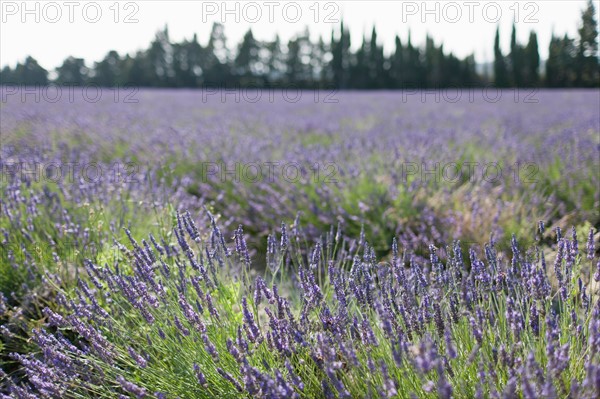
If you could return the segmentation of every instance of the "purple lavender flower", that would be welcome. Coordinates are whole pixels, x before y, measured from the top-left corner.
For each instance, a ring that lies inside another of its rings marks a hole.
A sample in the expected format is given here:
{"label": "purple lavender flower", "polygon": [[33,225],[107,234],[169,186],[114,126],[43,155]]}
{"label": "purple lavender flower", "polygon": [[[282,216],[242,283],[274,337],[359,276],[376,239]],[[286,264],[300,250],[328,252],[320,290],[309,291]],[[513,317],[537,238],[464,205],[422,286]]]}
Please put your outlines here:
{"label": "purple lavender flower", "polygon": [[238,327],[237,332],[236,342],[238,346],[244,353],[248,353],[249,349],[248,342],[244,339],[242,335],[242,331],[241,327]]}
{"label": "purple lavender flower", "polygon": [[200,236],[199,231],[194,221],[189,212],[189,211],[186,210],[183,220],[188,233],[193,240],[198,243],[200,242]]}
{"label": "purple lavender flower", "polygon": [[234,235],[236,252],[237,252],[241,259],[243,259],[244,263],[249,267],[251,263],[249,254],[246,242],[244,237],[242,225],[239,225],[238,229],[236,230]]}
{"label": "purple lavender flower", "polygon": [[532,304],[530,307],[529,322],[529,324],[535,336],[539,336],[539,315],[536,304]]}
{"label": "purple lavender flower", "polygon": [[448,381],[445,376],[444,370],[440,362],[438,366],[438,380],[437,387],[438,395],[440,399],[451,399],[452,397],[453,391],[452,387]]}
{"label": "purple lavender flower", "polygon": [[433,303],[434,315],[434,319],[438,333],[441,337],[444,333],[445,328],[441,309],[438,302]]}
{"label": "purple lavender flower", "polygon": [[229,352],[234,358],[237,362],[241,363],[243,358],[243,357],[239,350],[230,338],[227,338],[227,348]]}
{"label": "purple lavender flower", "polygon": [[586,287],[583,283],[581,279],[582,278],[578,278],[578,282],[582,307],[586,310],[586,312],[589,310],[590,300],[587,294],[586,293]]}
{"label": "purple lavender flower", "polygon": [[219,354],[215,346],[210,340],[207,334],[202,334],[202,340],[204,341],[204,345],[207,352],[212,356],[214,360],[218,361],[219,359]]}
{"label": "purple lavender flower", "polygon": [[205,297],[209,312],[215,319],[220,320],[219,318],[219,314],[216,308],[213,303],[212,298],[212,296],[207,292]]}
{"label": "purple lavender flower", "polygon": [[149,234],[149,237],[154,247],[161,256],[163,256],[165,253],[164,248],[156,241],[155,237],[151,234]]}
{"label": "purple lavender flower", "polygon": [[128,347],[128,351],[133,360],[137,363],[139,367],[143,368],[147,368],[147,363],[146,359],[135,351],[132,347]]}
{"label": "purple lavender flower", "polygon": [[447,354],[450,359],[454,359],[458,356],[457,355],[456,349],[452,341],[452,337],[450,331],[451,330],[446,330],[444,334],[445,343],[446,351]]}
{"label": "purple lavender flower", "polygon": [[471,316],[469,320],[471,326],[471,330],[478,344],[481,345],[483,341],[483,335],[482,331],[480,327],[474,318]]}
{"label": "purple lavender flower", "polygon": [[578,242],[576,230],[574,226],[572,228],[572,239],[571,244],[572,242],[571,249],[571,256],[575,259],[578,254]]}
{"label": "purple lavender flower", "polygon": [[595,254],[594,232],[594,231],[593,227],[591,227],[589,233],[587,243],[587,259],[592,260]]}
{"label": "purple lavender flower", "polygon": [[240,392],[243,392],[243,388],[235,378],[221,368],[217,366],[217,372],[228,381],[232,383],[236,389]]}
{"label": "purple lavender flower", "polygon": [[390,376],[386,363],[382,360],[380,363],[381,372],[383,379],[383,392],[385,393],[385,397],[390,398],[396,397],[397,393],[397,389],[396,382]]}
{"label": "purple lavender flower", "polygon": [[201,278],[197,277],[198,276],[195,276],[191,277],[192,286],[193,286],[197,294],[198,298],[200,298],[202,301],[204,298],[204,293],[200,285]]}
{"label": "purple lavender flower", "polygon": [[361,326],[361,336],[362,340],[365,345],[369,345],[378,346],[379,344],[377,338],[376,338],[374,333],[369,322],[365,317],[362,321]]}
{"label": "purple lavender flower", "polygon": [[559,240],[558,243],[557,252],[555,261],[554,265],[554,269],[556,277],[560,284],[562,284],[563,279],[562,272],[562,264],[564,257],[565,242],[563,240]]}
{"label": "purple lavender flower", "polygon": [[261,334],[259,329],[254,320],[254,316],[248,309],[246,297],[242,297],[242,302],[244,322],[244,327],[248,333],[248,337],[251,342],[255,342],[260,339]]}
{"label": "purple lavender flower", "polygon": [[146,397],[147,393],[146,389],[138,386],[135,384],[126,380],[123,376],[117,376],[117,381],[125,391],[134,395],[139,399]]}
{"label": "purple lavender flower", "polygon": [[193,366],[194,372],[195,374],[199,384],[206,387],[208,384],[206,379],[204,375],[200,369],[199,365],[196,363],[194,363]]}
{"label": "purple lavender flower", "polygon": [[174,321],[177,328],[184,336],[189,336],[191,331],[184,326],[183,325],[177,316],[174,316]]}
{"label": "purple lavender flower", "polygon": [[286,226],[284,222],[282,222],[281,225],[281,238],[280,247],[281,251],[283,251],[287,248],[289,244],[289,240],[286,229]]}
{"label": "purple lavender flower", "polygon": [[47,307],[43,309],[44,316],[45,315],[48,319],[48,323],[53,326],[60,327],[64,327],[66,324],[66,322],[62,316],[54,312],[50,309]]}
{"label": "purple lavender flower", "polygon": [[253,297],[254,303],[256,306],[260,305],[262,298],[262,290],[259,283],[259,281],[257,278],[255,285],[254,295]]}

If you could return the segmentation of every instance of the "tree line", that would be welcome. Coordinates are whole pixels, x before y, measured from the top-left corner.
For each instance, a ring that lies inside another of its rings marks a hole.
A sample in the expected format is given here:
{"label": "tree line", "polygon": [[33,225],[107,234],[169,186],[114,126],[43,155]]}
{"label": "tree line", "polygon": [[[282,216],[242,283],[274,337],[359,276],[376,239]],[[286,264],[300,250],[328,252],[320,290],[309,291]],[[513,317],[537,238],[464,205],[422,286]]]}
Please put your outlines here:
{"label": "tree line", "polygon": [[436,44],[428,34],[422,48],[413,45],[410,33],[405,44],[396,36],[394,50],[389,56],[385,55],[374,26],[369,38],[364,37],[356,51],[352,51],[349,29],[342,22],[337,32],[332,31],[328,43],[321,37],[315,42],[311,41],[308,28],[284,44],[277,35],[273,41],[259,41],[249,29],[234,52],[229,48],[223,24],[214,23],[207,46],[200,45],[197,35],[178,43],[170,41],[168,27],[158,32],[148,48],[123,56],[112,50],[100,61],[89,68],[81,58],[69,57],[51,75],[32,56],[12,69],[7,65],[0,72],[0,83],[5,84],[42,85],[52,83],[70,85],[94,84],[105,87],[123,86],[191,88],[204,87],[277,87],[367,89],[434,88],[476,86],[491,84],[500,87],[600,87],[600,66],[598,56],[598,28],[593,2],[589,0],[587,8],[583,11],[577,38],[551,36],[549,54],[542,73],[537,36],[532,30],[525,45],[517,42],[515,24],[512,29],[510,52],[505,55],[500,48],[500,32],[497,28],[494,45],[494,60],[492,70],[477,71],[474,54],[461,59],[444,50],[443,44]]}

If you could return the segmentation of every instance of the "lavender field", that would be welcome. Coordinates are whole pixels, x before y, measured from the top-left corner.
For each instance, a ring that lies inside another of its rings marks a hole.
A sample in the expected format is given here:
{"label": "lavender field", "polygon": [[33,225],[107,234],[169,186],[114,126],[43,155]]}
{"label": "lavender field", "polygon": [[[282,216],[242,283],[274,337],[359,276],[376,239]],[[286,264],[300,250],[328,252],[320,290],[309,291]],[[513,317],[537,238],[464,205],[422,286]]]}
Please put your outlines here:
{"label": "lavender field", "polygon": [[100,101],[86,101],[79,90],[54,102],[0,92],[1,148],[0,217],[0,393],[9,398],[369,398],[600,398],[600,97],[597,90],[505,90],[500,97],[482,90],[437,92],[317,92],[178,90],[103,91]]}

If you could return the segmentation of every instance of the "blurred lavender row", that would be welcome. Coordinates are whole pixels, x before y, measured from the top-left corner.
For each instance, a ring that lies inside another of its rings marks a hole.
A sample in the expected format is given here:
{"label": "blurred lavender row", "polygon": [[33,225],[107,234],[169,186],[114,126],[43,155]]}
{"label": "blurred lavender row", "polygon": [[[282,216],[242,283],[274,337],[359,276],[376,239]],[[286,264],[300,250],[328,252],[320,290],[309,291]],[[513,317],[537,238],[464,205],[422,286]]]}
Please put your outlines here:
{"label": "blurred lavender row", "polygon": [[[272,224],[295,219],[297,211],[313,235],[342,221],[347,231],[358,235],[363,224],[379,253],[389,246],[389,236],[398,235],[401,242],[426,248],[430,240],[442,247],[456,237],[482,245],[490,232],[507,239],[513,232],[524,238],[532,236],[530,226],[544,219],[550,228],[556,223],[600,225],[597,209],[599,204],[600,98],[591,91],[560,91],[463,89],[452,92],[321,92],[239,91],[142,90],[134,94],[137,103],[125,103],[105,94],[99,102],[89,103],[80,96],[63,96],[57,103],[36,102],[34,97],[9,96],[2,106],[2,167],[4,179],[21,178],[56,173],[57,165],[62,165],[62,179],[67,190],[78,191],[79,181],[86,183],[104,182],[112,190],[125,183],[129,190],[158,192],[166,185],[212,205],[228,219],[245,225],[253,235],[264,238]],[[22,165],[23,173],[15,172],[15,165]]]}

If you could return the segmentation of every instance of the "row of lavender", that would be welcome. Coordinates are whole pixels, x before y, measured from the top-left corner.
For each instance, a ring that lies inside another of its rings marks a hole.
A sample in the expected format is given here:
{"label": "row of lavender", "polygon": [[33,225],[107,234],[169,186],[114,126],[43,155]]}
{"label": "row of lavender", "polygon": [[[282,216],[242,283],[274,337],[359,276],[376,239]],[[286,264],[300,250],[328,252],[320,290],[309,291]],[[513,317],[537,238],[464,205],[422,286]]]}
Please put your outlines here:
{"label": "row of lavender", "polygon": [[[455,93],[402,92],[352,93],[227,92],[173,91],[132,92],[133,99],[105,94],[99,102],[85,102],[82,95],[64,96],[56,103],[33,101],[34,97],[11,96],[2,104],[3,160],[25,163],[31,174],[31,161],[37,160],[47,167],[46,173],[56,173],[54,162],[62,166],[61,175],[68,185],[75,178],[102,179],[111,184],[144,184],[147,170],[159,170],[159,178],[178,182],[182,190],[215,206],[224,215],[244,224],[254,236],[265,238],[274,221],[291,220],[299,210],[303,221],[316,233],[343,220],[348,232],[358,235],[364,224],[379,254],[389,246],[389,237],[396,234],[403,244],[425,248],[431,239],[443,246],[456,237],[482,245],[481,238],[492,232],[500,239],[516,232],[521,239],[532,238],[529,226],[540,220],[562,224],[598,224],[597,206],[600,202],[598,168],[600,101],[596,93],[588,91],[505,91],[500,94],[477,89]],[[40,159],[32,159],[24,149],[35,149]],[[104,162],[100,170],[91,162]]]}
{"label": "row of lavender", "polygon": [[[511,259],[500,258],[492,241],[486,245],[483,259],[471,249],[468,268],[459,241],[447,250],[451,255],[443,261],[431,245],[429,262],[417,262],[393,242],[391,262],[377,263],[373,248],[363,239],[347,241],[339,231],[327,235],[310,248],[302,248],[306,238],[298,225],[288,231],[285,224],[269,237],[267,277],[252,277],[246,239],[241,227],[234,232],[233,249],[209,212],[210,223],[200,230],[189,214],[178,215],[174,232],[177,244],[160,244],[153,234],[139,242],[129,234],[129,246],[119,244],[120,252],[113,265],[101,267],[85,261],[86,275],[72,292],[59,290],[55,304],[44,309],[45,322],[31,332],[35,350],[27,354],[11,353],[11,357],[21,364],[24,378],[3,375],[12,398],[148,397],[257,397],[276,398],[307,397],[345,398],[356,397],[460,397],[591,398],[600,395],[600,303],[583,282],[595,261],[594,281],[600,281],[600,264],[591,230],[583,252],[575,232],[567,237],[556,231],[558,251],[551,265],[557,278],[554,288],[546,272],[546,254],[538,247],[524,252],[513,237]],[[57,275],[47,275],[52,285],[63,285]],[[14,312],[2,301],[3,314]],[[4,336],[13,335],[9,328],[2,327]]]}

